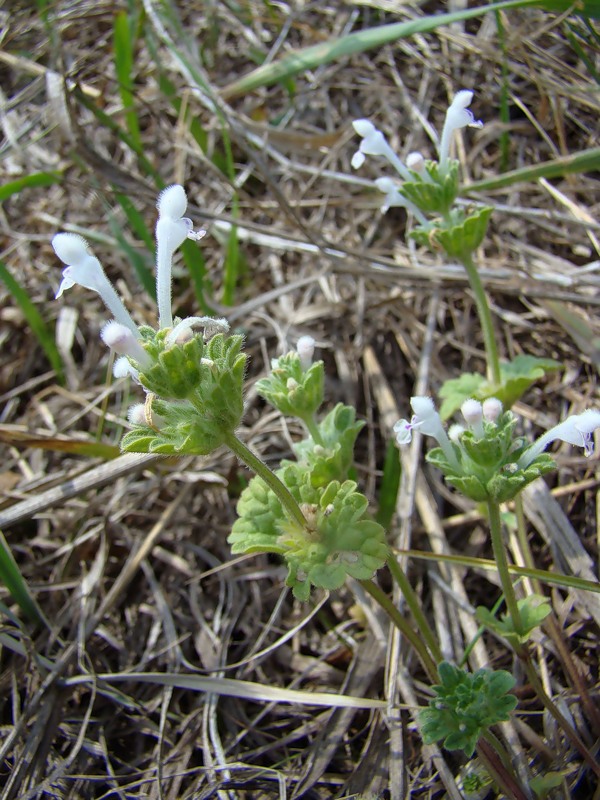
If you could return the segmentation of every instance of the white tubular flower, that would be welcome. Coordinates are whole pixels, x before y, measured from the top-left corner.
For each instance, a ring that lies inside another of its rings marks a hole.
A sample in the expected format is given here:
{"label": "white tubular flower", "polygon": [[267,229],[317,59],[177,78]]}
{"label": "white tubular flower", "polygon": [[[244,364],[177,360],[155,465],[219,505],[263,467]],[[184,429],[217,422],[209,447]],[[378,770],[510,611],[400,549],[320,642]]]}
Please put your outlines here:
{"label": "white tubular flower", "polygon": [[367,119],[355,120],[352,124],[355,131],[362,139],[358,150],[354,155],[352,159],[352,167],[356,169],[363,165],[365,159],[365,155],[370,155],[383,156],[394,168],[403,179],[408,181],[412,180],[412,176],[406,167],[394,152],[381,132]]}
{"label": "white tubular flower", "polygon": [[141,345],[139,339],[135,337],[127,327],[114,320],[107,323],[101,331],[100,335],[105,344],[119,355],[132,357],[141,367],[148,367],[152,362],[151,358]]}
{"label": "white tubular flower", "polygon": [[594,453],[593,433],[600,425],[600,411],[593,409],[589,409],[579,414],[570,416],[565,420],[552,428],[536,440],[521,456],[517,463],[518,468],[524,469],[553,441],[560,440],[573,445],[583,447],[586,458]]}
{"label": "white tubular flower", "polygon": [[412,397],[410,403],[414,413],[410,422],[404,419],[397,422],[393,427],[397,444],[401,446],[408,444],[412,439],[412,431],[417,430],[436,439],[450,464],[458,469],[459,465],[454,449],[444,428],[440,417],[431,398],[423,396]]}
{"label": "white tubular flower", "polygon": [[472,101],[474,93],[468,90],[461,90],[455,96],[447,111],[439,148],[439,165],[442,173],[446,170],[449,158],[450,145],[453,133],[457,130],[467,126],[479,128],[483,127],[483,122],[475,119],[473,114],[468,108]]}
{"label": "white tubular flower", "polygon": [[216,333],[227,333],[229,329],[229,325],[226,319],[222,318],[213,318],[208,316],[196,317],[187,317],[173,327],[167,336],[165,341],[169,345],[186,341],[189,337],[189,333],[194,326],[200,326],[204,328],[204,334],[207,339]]}
{"label": "white tubular flower", "polygon": [[92,255],[85,239],[77,234],[67,233],[59,233],[52,238],[52,245],[56,254],[67,266],[63,271],[63,278],[56,295],[57,299],[61,297],[64,291],[77,284],[89,289],[98,293],[105,304],[118,322],[128,328],[136,338],[141,338],[138,329],[122,301],[107,277],[98,259]]}
{"label": "white tubular flower", "polygon": [[311,366],[315,348],[315,339],[309,335],[304,335],[298,340],[296,349],[299,356],[302,369],[304,371],[308,370]]}
{"label": "white tubular flower", "polygon": [[482,406],[483,414],[486,421],[495,423],[503,411],[503,406],[501,401],[494,397],[485,399]]}
{"label": "white tubular flower", "polygon": [[158,197],[157,206],[159,215],[156,227],[157,250],[156,255],[156,274],[157,298],[160,328],[170,328],[173,324],[171,305],[171,285],[172,259],[175,252],[192,231],[193,226],[191,220],[183,217],[187,207],[187,196],[182,186],[175,184],[164,189]]}
{"label": "white tubular flower", "polygon": [[484,432],[482,420],[483,420],[483,413],[482,404],[478,401],[472,398],[464,401],[461,407],[461,411],[465,420],[475,435],[479,438],[483,438],[485,434]]}
{"label": "white tubular flower", "polygon": [[390,207],[403,207],[411,212],[421,225],[428,226],[428,221],[421,211],[414,204],[404,197],[396,183],[392,178],[386,177],[382,177],[375,180],[375,184],[380,191],[386,195],[385,200],[381,208],[382,213],[386,213]]}

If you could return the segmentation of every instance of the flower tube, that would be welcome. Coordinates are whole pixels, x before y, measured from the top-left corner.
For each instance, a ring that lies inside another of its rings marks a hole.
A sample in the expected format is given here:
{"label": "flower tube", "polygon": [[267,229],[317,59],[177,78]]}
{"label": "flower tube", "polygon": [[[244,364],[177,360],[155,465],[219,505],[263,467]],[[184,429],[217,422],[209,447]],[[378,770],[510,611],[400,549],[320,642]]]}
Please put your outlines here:
{"label": "flower tube", "polygon": [[56,255],[68,266],[62,271],[63,278],[55,297],[60,298],[64,291],[77,284],[97,292],[118,323],[127,327],[136,338],[140,338],[139,330],[105,273],[98,259],[92,255],[85,239],[77,234],[69,233],[59,233],[52,238],[52,245]]}
{"label": "flower tube", "polygon": [[560,440],[573,445],[583,447],[586,458],[594,453],[593,433],[600,425],[600,411],[593,409],[589,409],[579,414],[570,416],[565,420],[552,428],[540,437],[522,454],[517,463],[520,469],[526,468],[539,454],[543,452],[550,443],[556,440]]}

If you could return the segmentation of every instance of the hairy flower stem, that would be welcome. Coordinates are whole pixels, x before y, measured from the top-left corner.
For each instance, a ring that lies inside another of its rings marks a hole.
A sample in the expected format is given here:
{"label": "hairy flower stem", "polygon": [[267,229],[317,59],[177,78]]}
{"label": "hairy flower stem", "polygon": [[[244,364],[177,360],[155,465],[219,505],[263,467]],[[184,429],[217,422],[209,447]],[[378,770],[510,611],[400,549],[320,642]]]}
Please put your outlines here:
{"label": "hairy flower stem", "polygon": [[428,622],[413,588],[399,562],[396,558],[393,553],[389,554],[387,563],[391,573],[399,588],[418,628],[429,649],[430,652],[436,662],[440,663],[443,659],[436,637]]}
{"label": "hairy flower stem", "polygon": [[230,432],[225,439],[225,444],[232,450],[234,454],[265,482],[278,498],[287,514],[303,529],[307,529],[307,522],[298,504],[290,492],[280,479],[273,473],[259,457],[255,454],[234,434]]}
{"label": "hairy flower stem", "polygon": [[487,360],[488,377],[494,385],[500,385],[501,381],[500,367],[492,317],[486,293],[480,278],[477,268],[470,253],[463,255],[461,261],[467,273],[468,279],[475,298],[478,315],[483,334]]}
{"label": "hairy flower stem", "polygon": [[492,545],[495,559],[507,607],[514,629],[519,634],[522,630],[522,623],[513,584],[511,578],[502,535],[502,528],[499,503],[489,500],[487,505]]}
{"label": "hairy flower stem", "polygon": [[389,597],[379,586],[369,579],[360,581],[360,583],[363,587],[386,613],[393,623],[405,637],[413,647],[419,656],[424,667],[431,681],[435,683],[438,679],[437,666],[430,655],[425,643],[413,629]]}

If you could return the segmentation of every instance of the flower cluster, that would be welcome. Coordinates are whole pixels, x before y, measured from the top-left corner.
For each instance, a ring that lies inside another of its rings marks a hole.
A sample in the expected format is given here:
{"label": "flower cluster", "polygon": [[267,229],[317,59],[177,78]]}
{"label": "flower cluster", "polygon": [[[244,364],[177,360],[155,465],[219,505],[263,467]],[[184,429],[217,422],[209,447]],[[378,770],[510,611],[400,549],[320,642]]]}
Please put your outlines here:
{"label": "flower cluster", "polygon": [[[146,403],[131,407],[128,417],[135,429],[124,437],[121,448],[138,452],[187,453],[207,453],[219,446],[240,421],[243,408],[242,395],[245,357],[241,352],[242,337],[228,335],[229,325],[225,319],[200,316],[173,319],[171,307],[172,264],[175,253],[187,238],[198,240],[204,232],[194,232],[191,220],[185,217],[187,198],[182,185],[171,185],[158,196],[158,219],[156,227],[156,276],[158,311],[158,329],[136,324],[109,280],[99,261],[91,252],[86,241],[76,234],[60,233],[53,238],[52,244],[57,255],[66,265],[56,297],[76,284],[97,292],[114,317],[101,330],[102,340],[119,356],[114,365],[114,376],[119,377],[130,376],[145,388],[147,394]],[[202,328],[202,333],[194,334],[195,327]]]}
{"label": "flower cluster", "polygon": [[592,433],[600,426],[600,411],[593,409],[571,416],[545,433],[530,445],[514,433],[517,419],[510,411],[504,412],[499,400],[491,397],[482,403],[473,399],[466,400],[461,408],[466,426],[454,425],[446,430],[431,398],[418,396],[411,399],[413,414],[410,420],[401,419],[393,426],[397,444],[403,446],[411,442],[413,432],[417,431],[435,438],[439,446],[428,453],[427,459],[440,468],[449,483],[477,502],[492,500],[503,502],[511,499],[526,485],[541,475],[556,468],[554,460],[543,452],[552,441],[559,440],[583,447],[587,457],[593,453]]}
{"label": "flower cluster", "polygon": [[434,244],[440,246],[449,256],[460,257],[471,252],[479,246],[485,234],[491,210],[486,208],[468,213],[453,206],[459,192],[458,163],[450,158],[451,142],[455,131],[467,126],[479,128],[484,124],[476,119],[468,107],[473,100],[473,91],[461,90],[455,96],[447,111],[439,144],[437,161],[426,160],[421,153],[415,152],[408,155],[405,163],[396,155],[381,131],[368,118],[353,121],[353,127],[362,140],[351,162],[354,168],[362,167],[366,155],[382,157],[389,163],[400,180],[389,176],[382,176],[375,181],[375,185],[386,196],[381,209],[384,213],[393,206],[404,207],[411,211],[419,224],[411,235],[423,244]]}

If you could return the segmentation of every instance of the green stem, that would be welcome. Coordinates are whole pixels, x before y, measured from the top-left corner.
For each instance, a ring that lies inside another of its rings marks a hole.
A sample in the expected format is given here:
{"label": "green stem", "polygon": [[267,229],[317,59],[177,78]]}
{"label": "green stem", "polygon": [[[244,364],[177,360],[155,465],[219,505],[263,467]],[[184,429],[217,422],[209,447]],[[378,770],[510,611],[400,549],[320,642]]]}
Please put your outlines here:
{"label": "green stem", "polygon": [[225,439],[224,443],[233,451],[236,456],[261,478],[277,496],[288,515],[304,530],[307,526],[307,522],[297,502],[288,489],[283,483],[264,463],[259,457],[255,454],[234,434],[230,432]]}
{"label": "green stem", "polygon": [[480,323],[482,329],[487,359],[487,365],[489,377],[494,385],[500,385],[501,381],[500,366],[494,331],[494,327],[488,300],[476,266],[470,253],[462,257],[461,261],[466,270],[470,285],[474,295]]}
{"label": "green stem", "polygon": [[409,608],[417,626],[427,645],[432,656],[438,663],[443,660],[437,640],[433,631],[422,609],[418,598],[403,569],[393,553],[389,554],[387,563],[391,573],[395,580]]}
{"label": "green stem", "polygon": [[316,422],[313,415],[308,415],[305,417],[301,417],[302,420],[309,432],[313,440],[317,445],[324,446],[324,442],[321,435],[320,431]]}
{"label": "green stem", "polygon": [[522,630],[522,625],[521,616],[518,608],[516,596],[509,570],[502,534],[502,528],[499,503],[489,500],[487,505],[492,545],[497,568],[505,598],[508,611],[511,618],[514,630],[519,634]]}
{"label": "green stem", "polygon": [[424,642],[412,628],[408,622],[385,592],[376,584],[371,579],[359,581],[363,587],[386,613],[393,623],[411,644],[419,656],[426,671],[431,681],[434,682],[438,680],[437,667],[430,655]]}

